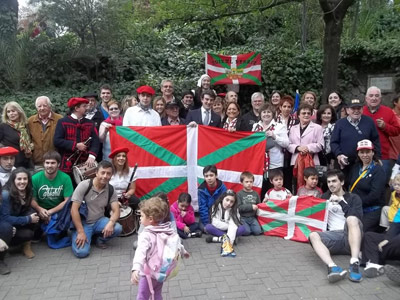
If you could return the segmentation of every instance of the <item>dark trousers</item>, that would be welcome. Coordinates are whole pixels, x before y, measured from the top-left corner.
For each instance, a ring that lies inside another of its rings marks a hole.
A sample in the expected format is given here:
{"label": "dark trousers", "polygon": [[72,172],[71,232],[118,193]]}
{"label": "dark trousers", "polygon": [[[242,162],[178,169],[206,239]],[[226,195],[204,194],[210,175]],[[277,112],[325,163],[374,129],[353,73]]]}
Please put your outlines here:
{"label": "dark trousers", "polygon": [[370,212],[366,213],[364,212],[362,220],[364,233],[365,232],[369,232],[370,231],[375,232],[379,231],[380,218],[381,212],[381,207],[380,209]]}
{"label": "dark trousers", "polygon": [[[6,222],[0,222],[0,239],[1,239],[9,246],[13,236],[13,232],[12,225]],[[6,253],[6,251],[2,251],[4,252],[0,252],[0,260],[3,260]]]}
{"label": "dark trousers", "polygon": [[362,251],[363,261],[366,262],[370,261],[372,263],[379,264],[383,265],[387,259],[391,259],[400,260],[400,234],[391,239],[389,243],[384,246],[381,253],[378,248],[378,244],[385,239],[385,234],[383,234],[372,232],[365,233],[362,245]]}
{"label": "dark trousers", "polygon": [[[197,231],[195,230],[200,230],[200,227],[198,222],[196,222],[190,225],[186,225],[189,227],[191,233],[193,233]],[[188,238],[188,234],[186,234],[183,230],[177,229],[179,236],[183,239],[184,239]]]}

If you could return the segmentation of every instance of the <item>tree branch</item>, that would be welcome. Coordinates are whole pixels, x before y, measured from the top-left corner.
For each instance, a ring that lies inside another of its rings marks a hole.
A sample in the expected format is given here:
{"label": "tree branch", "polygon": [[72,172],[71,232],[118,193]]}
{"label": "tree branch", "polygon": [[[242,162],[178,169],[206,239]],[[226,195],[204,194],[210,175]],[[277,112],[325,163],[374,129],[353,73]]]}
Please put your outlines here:
{"label": "tree branch", "polygon": [[270,4],[263,6],[246,10],[220,14],[211,15],[200,17],[190,16],[192,17],[184,17],[165,19],[163,23],[167,23],[171,21],[179,21],[192,23],[194,22],[198,22],[211,21],[222,18],[234,16],[239,15],[243,15],[258,11],[261,12],[279,5],[285,4],[293,2],[301,2],[304,0],[272,0]]}

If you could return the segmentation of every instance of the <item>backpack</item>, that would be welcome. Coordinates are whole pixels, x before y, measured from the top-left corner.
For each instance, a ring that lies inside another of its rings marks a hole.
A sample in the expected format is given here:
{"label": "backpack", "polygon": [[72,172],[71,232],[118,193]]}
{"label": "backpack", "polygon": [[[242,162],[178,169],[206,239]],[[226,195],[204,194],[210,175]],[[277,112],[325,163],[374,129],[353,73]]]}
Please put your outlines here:
{"label": "backpack", "polygon": [[156,242],[154,246],[154,251],[151,250],[148,252],[152,254],[147,260],[143,268],[144,273],[148,281],[149,286],[152,296],[154,296],[154,292],[152,284],[152,278],[159,282],[163,282],[170,278],[172,278],[176,276],[178,272],[178,267],[179,261],[181,257],[181,247],[182,249],[181,241],[179,236],[175,231],[171,234],[161,233],[157,233],[150,232],[155,235]]}
{"label": "backpack", "polygon": [[[81,204],[79,208],[79,212],[81,216],[82,219],[86,219],[88,215],[88,208],[85,200],[84,199],[89,192],[93,185],[93,179],[90,179],[88,187],[84,194],[82,203]],[[106,210],[106,214],[110,210],[109,206],[110,204],[110,200],[114,192],[114,187],[110,184],[108,184],[109,189],[108,192],[108,200]]]}

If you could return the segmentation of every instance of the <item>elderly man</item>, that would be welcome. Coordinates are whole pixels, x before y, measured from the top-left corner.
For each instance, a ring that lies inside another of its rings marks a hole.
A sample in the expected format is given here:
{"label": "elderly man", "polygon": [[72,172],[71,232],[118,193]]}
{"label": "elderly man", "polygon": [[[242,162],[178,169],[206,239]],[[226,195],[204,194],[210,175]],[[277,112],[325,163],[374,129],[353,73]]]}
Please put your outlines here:
{"label": "elderly man", "polygon": [[54,144],[61,155],[61,159],[60,170],[72,176],[72,167],[74,164],[78,165],[84,163],[90,168],[95,167],[95,160],[99,150],[99,141],[98,134],[93,121],[86,119],[85,116],[89,100],[83,98],[69,98],[67,105],[70,110],[69,114],[58,121],[56,128],[54,139]]}
{"label": "elderly man", "polygon": [[381,147],[378,132],[373,120],[369,117],[362,114],[363,103],[358,99],[353,99],[348,104],[346,109],[348,116],[337,121],[331,137],[331,151],[337,159],[339,166],[345,174],[347,176],[357,157],[357,143],[362,140],[367,139],[373,143],[375,151],[378,157],[381,157]]}
{"label": "elderly man", "polygon": [[36,99],[35,104],[38,113],[32,116],[28,120],[28,125],[29,131],[31,135],[34,148],[32,157],[34,165],[36,170],[43,169],[43,154],[49,151],[55,150],[54,143],[54,136],[56,127],[58,120],[63,117],[59,114],[52,112],[52,104],[50,100],[47,96],[41,96]]}
{"label": "elderly man", "polygon": [[176,100],[173,94],[174,90],[174,84],[172,80],[166,79],[161,81],[161,88],[162,96],[166,102],[167,104]]}
{"label": "elderly man", "polygon": [[112,91],[110,86],[106,84],[100,87],[100,97],[102,101],[98,109],[102,112],[104,120],[105,119],[109,118],[107,117],[109,116],[107,103],[112,99]]}
{"label": "elderly man", "polygon": [[7,182],[10,177],[11,173],[15,168],[14,166],[15,162],[15,157],[19,152],[18,150],[12,147],[4,147],[1,143],[0,146],[0,186],[4,186]]}
{"label": "elderly man", "polygon": [[251,131],[253,127],[253,125],[259,121],[259,111],[260,109],[264,104],[265,99],[263,94],[260,92],[256,92],[252,94],[251,98],[251,102],[252,108],[250,111],[243,115],[242,119],[242,123],[244,127],[243,130],[247,131]]}
{"label": "elderly man", "polygon": [[236,92],[232,91],[228,91],[225,97],[225,101],[228,105],[231,102],[236,102],[237,104],[238,100],[238,94]]}
{"label": "elderly man", "polygon": [[216,127],[220,127],[221,121],[221,117],[212,111],[212,108],[215,97],[215,93],[211,90],[207,90],[202,93],[201,97],[202,107],[198,109],[192,110],[189,111],[186,118],[186,124],[191,127],[194,127],[198,125],[203,125]]}
{"label": "elderly man", "polygon": [[382,101],[381,90],[373,85],[372,87],[368,88],[365,98],[366,104],[363,109],[363,114],[373,119],[378,129],[380,143],[381,145],[382,156],[381,156],[384,169],[387,177],[387,182],[389,181],[391,170],[398,155],[389,156],[390,144],[389,137],[396,136],[400,135],[400,125],[393,111],[388,107],[381,104]]}
{"label": "elderly man", "polygon": [[161,122],[160,115],[155,111],[151,107],[152,98],[155,93],[154,89],[152,87],[145,85],[146,86],[141,86],[136,90],[138,94],[139,102],[136,106],[129,107],[125,113],[123,120],[123,126],[161,126]]}
{"label": "elderly man", "polygon": [[171,102],[166,104],[166,117],[161,118],[161,122],[162,126],[173,125],[183,125],[186,123],[180,118],[179,117],[179,108],[178,104],[174,102]]}
{"label": "elderly man", "polygon": [[[75,256],[79,258],[87,257],[90,253],[91,242],[92,236],[98,236],[95,243],[98,248],[103,249],[107,248],[106,242],[111,239],[119,235],[122,231],[122,226],[117,222],[120,215],[120,209],[116,192],[109,183],[114,171],[112,164],[107,161],[101,161],[96,170],[96,177],[93,179],[88,179],[81,182],[75,190],[72,196],[71,216],[75,229],[72,236],[72,250]],[[111,208],[111,218],[105,217],[105,209],[109,204]],[[86,209],[79,209],[83,204],[85,200]]]}

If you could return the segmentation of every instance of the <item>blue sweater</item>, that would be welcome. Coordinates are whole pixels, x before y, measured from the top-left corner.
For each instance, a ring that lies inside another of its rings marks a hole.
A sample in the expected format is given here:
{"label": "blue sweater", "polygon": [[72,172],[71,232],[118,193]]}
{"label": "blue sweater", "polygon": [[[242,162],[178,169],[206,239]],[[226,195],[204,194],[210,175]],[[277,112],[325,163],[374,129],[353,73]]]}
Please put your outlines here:
{"label": "blue sweater", "polygon": [[354,163],[357,157],[357,143],[363,139],[367,139],[371,141],[374,146],[374,150],[377,154],[380,159],[381,155],[381,150],[378,132],[373,120],[367,116],[362,116],[360,121],[358,127],[362,133],[361,135],[351,123],[346,118],[342,118],[335,123],[335,127],[332,133],[331,140],[331,150],[335,157],[341,154],[346,155],[349,159],[349,163]]}
{"label": "blue sweater", "polygon": [[223,182],[221,180],[217,179],[217,187],[213,195],[210,194],[207,188],[206,182],[204,181],[198,188],[198,193],[199,209],[200,219],[202,223],[204,226],[210,223],[209,211],[212,206],[222,193],[226,191],[227,189]]}

